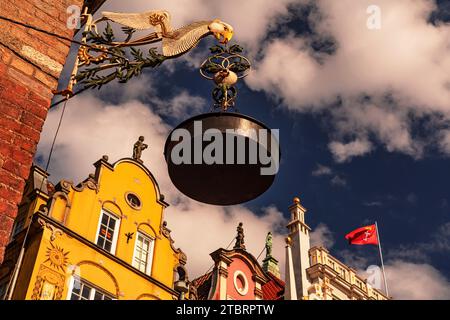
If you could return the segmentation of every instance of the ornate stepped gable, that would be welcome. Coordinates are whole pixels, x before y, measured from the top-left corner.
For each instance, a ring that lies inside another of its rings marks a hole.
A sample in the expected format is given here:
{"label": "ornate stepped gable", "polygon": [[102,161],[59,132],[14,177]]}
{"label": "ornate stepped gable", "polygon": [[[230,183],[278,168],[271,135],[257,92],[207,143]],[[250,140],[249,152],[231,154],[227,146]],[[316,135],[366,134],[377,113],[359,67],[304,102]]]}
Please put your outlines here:
{"label": "ornate stepped gable", "polygon": [[269,264],[275,272],[279,274],[278,265],[278,261],[271,256],[271,243],[266,243],[266,255],[265,262],[270,261],[270,263],[264,263],[265,268],[259,264],[256,258],[245,249],[244,234],[243,224],[241,222],[237,228],[236,242],[232,250],[219,249],[210,254],[215,264],[213,270],[192,281],[192,285],[196,288],[199,300],[239,300],[243,299],[248,300],[280,300],[284,299],[284,283],[280,278],[269,271],[267,267]]}

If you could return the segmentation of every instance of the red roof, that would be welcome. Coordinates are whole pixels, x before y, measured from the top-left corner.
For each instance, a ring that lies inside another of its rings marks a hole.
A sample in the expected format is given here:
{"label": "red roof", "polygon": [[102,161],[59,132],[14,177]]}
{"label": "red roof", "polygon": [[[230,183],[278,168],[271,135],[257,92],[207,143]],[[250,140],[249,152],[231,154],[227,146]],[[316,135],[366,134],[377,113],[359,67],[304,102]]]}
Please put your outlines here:
{"label": "red roof", "polygon": [[198,289],[197,290],[198,300],[207,300],[211,286],[211,282],[213,271],[211,271],[201,276],[193,281],[194,286]]}
{"label": "red roof", "polygon": [[269,271],[267,274],[270,278],[271,280],[266,283],[262,286],[263,295],[263,299],[266,300],[284,300],[284,296],[285,282],[280,279],[271,273]]}

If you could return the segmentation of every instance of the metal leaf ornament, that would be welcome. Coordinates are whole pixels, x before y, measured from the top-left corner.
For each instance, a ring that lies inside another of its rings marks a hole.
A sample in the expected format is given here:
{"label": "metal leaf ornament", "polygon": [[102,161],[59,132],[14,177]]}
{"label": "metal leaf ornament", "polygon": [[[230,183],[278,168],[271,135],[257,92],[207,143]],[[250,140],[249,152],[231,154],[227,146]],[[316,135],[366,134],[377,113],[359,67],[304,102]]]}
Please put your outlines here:
{"label": "metal leaf ornament", "polygon": [[[125,83],[132,78],[141,74],[144,68],[156,68],[168,58],[158,53],[156,48],[150,48],[146,54],[139,48],[131,47],[108,46],[108,43],[113,42],[116,38],[109,23],[108,23],[103,34],[99,34],[95,31],[89,31],[87,39],[91,43],[95,44],[95,48],[98,48],[100,53],[96,56],[91,54],[88,47],[82,47],[77,55],[80,62],[80,66],[86,67],[76,75],[75,79],[78,84],[82,84],[84,88],[100,88],[104,85],[116,79],[121,83]],[[126,36],[125,43],[131,39],[132,35],[136,30],[125,26],[122,30]],[[113,71],[105,74],[108,69]]]}

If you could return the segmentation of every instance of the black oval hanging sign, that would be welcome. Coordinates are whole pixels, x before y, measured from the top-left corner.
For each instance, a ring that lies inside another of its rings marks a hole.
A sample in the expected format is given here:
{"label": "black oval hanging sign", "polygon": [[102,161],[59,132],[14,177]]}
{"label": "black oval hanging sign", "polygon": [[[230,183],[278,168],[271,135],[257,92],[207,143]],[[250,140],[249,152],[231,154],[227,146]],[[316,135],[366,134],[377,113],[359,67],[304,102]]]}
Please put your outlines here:
{"label": "black oval hanging sign", "polygon": [[278,140],[278,131],[272,130],[260,122],[242,114],[226,112],[228,113],[207,113],[192,118],[184,122],[172,131],[165,145],[165,158],[168,165],[169,176],[174,184],[182,193],[195,200],[205,203],[216,205],[235,205],[254,199],[266,191],[272,184],[279,167],[280,151]]}
{"label": "black oval hanging sign", "polygon": [[204,77],[214,81],[216,86],[213,91],[214,111],[196,116],[181,123],[170,134],[165,145],[164,152],[170,178],[179,191],[191,198],[200,202],[216,205],[233,205],[243,203],[254,199],[266,191],[272,184],[278,171],[280,162],[279,131],[270,129],[264,124],[248,116],[229,110],[235,110],[235,102],[237,91],[234,86],[237,80],[246,76],[250,67],[250,61],[241,55],[242,50],[240,46],[234,45],[229,48],[217,46],[210,49],[213,54],[201,66],[201,72]]}

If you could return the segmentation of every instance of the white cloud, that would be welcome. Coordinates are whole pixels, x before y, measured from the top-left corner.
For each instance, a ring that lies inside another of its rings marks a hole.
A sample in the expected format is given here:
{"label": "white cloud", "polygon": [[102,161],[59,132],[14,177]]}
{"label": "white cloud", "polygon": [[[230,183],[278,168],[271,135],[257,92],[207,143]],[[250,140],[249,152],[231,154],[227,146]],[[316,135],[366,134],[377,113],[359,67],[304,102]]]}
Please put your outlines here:
{"label": "white cloud", "polygon": [[405,110],[395,110],[392,105],[384,105],[383,99],[374,99],[374,103],[370,103],[357,101],[345,101],[341,108],[332,111],[339,137],[340,136],[355,136],[359,137],[360,145],[355,145],[349,144],[348,147],[359,147],[357,155],[362,155],[371,151],[372,146],[368,141],[368,136],[372,133],[384,144],[386,149],[390,152],[397,151],[405,153],[417,158],[421,157],[423,152],[423,142],[412,140],[410,129],[412,122]]}
{"label": "white cloud", "polygon": [[441,225],[438,230],[435,234],[433,234],[431,242],[428,244],[427,249],[432,251],[443,252],[450,251],[450,222]]}
{"label": "white cloud", "polygon": [[[381,30],[369,30],[366,26],[368,15],[365,10],[373,2],[348,0],[341,1],[321,0],[314,2],[318,9],[311,14],[309,24],[319,38],[332,37],[336,43],[336,51],[332,54],[314,52],[311,45],[313,38],[309,36],[295,36],[291,34],[271,41],[264,48],[262,59],[254,64],[256,70],[247,77],[248,86],[256,90],[262,90],[281,99],[287,108],[301,112],[323,112],[329,117],[330,125],[331,150],[337,162],[345,162],[353,157],[366,154],[372,150],[374,142],[379,142],[390,152],[401,152],[417,158],[423,156],[425,145],[438,144],[443,152],[450,154],[447,130],[437,135],[433,132],[424,138],[415,136],[412,128],[413,122],[437,114],[445,120],[440,123],[447,128],[450,118],[450,25],[433,26],[427,22],[428,17],[435,8],[435,2],[430,0],[400,0],[396,1],[382,0],[376,2],[381,9],[382,25]],[[354,140],[348,144],[342,141]],[[436,126],[435,131],[443,128]]]}
{"label": "white cloud", "polygon": [[[425,263],[414,263],[398,259],[388,261],[385,265],[385,269],[389,294],[394,300],[446,300],[450,299],[450,283],[441,272],[429,264]],[[367,278],[369,276],[365,269],[367,265],[359,262],[357,273],[363,278]],[[384,292],[384,284],[383,275],[380,273],[381,291]]]}
{"label": "white cloud", "polygon": [[350,267],[356,269],[361,270],[365,270],[368,266],[368,259],[360,254],[359,254],[353,250],[345,249],[337,252],[336,251],[336,256],[344,263]]}
{"label": "white cloud", "polygon": [[358,139],[348,143],[345,143],[333,141],[329,144],[329,148],[333,155],[336,161],[340,163],[345,162],[356,156],[360,156],[365,154],[371,151],[373,145],[369,141],[365,140],[360,140]]}
{"label": "white cloud", "polygon": [[379,207],[383,206],[383,203],[380,201],[373,201],[369,202],[364,202],[363,205],[369,207]]}
{"label": "white cloud", "polygon": [[394,299],[401,300],[418,300],[425,299],[427,300],[450,299],[450,284],[446,278],[436,269],[432,266],[428,264],[415,264],[399,260],[395,260],[386,265],[386,275],[389,289],[389,293]]}
{"label": "white cloud", "polygon": [[312,176],[318,177],[325,176],[333,176],[330,180],[331,185],[343,187],[347,185],[347,180],[338,174],[335,174],[333,169],[329,167],[319,164],[317,164],[317,168],[312,171]]}
{"label": "white cloud", "polygon": [[443,224],[434,232],[429,240],[412,244],[405,245],[401,245],[397,248],[392,248],[387,251],[387,257],[393,259],[400,259],[409,261],[420,262],[426,262],[430,261],[430,255],[435,254],[440,254],[444,256],[448,255],[450,248],[450,222],[448,222]]}
{"label": "white cloud", "polygon": [[156,114],[167,117],[183,120],[191,116],[198,114],[202,111],[206,110],[207,102],[203,97],[190,94],[186,89],[178,88],[172,88],[171,92],[172,96],[161,97],[158,91],[155,77],[152,72],[141,74],[139,77],[133,78],[125,85],[114,81],[102,88],[101,94],[101,98],[107,98],[114,101],[119,104],[128,102],[132,100],[151,103],[153,109]]}
{"label": "white cloud", "polygon": [[[52,182],[63,178],[79,182],[95,169],[91,165],[103,155],[108,154],[111,163],[132,155],[132,146],[139,135],[145,135],[149,148],[143,154],[142,158],[145,164],[154,175],[166,199],[172,205],[164,212],[176,246],[182,248],[188,255],[188,268],[191,278],[205,272],[212,262],[209,253],[221,247],[225,247],[236,234],[236,227],[239,222],[244,223],[246,245],[249,252],[257,256],[264,246],[267,232],[271,230],[274,234],[274,256],[280,260],[280,269],[284,275],[284,233],[281,227],[287,224],[281,213],[274,206],[262,209],[262,215],[257,215],[243,206],[223,207],[206,205],[189,199],[176,190],[168,177],[166,164],[163,155],[163,147],[170,128],[146,104],[133,100],[117,105],[106,103],[89,94],[73,98],[68,104],[62,126],[56,143],[50,168]],[[46,159],[61,109],[55,109],[49,113],[38,149],[38,155]]]}
{"label": "white cloud", "polygon": [[409,204],[413,205],[417,203],[418,199],[417,195],[414,193],[409,193],[406,198],[406,200]]}
{"label": "white cloud", "polygon": [[401,260],[409,262],[420,262],[422,263],[430,261],[428,254],[424,249],[422,245],[415,246],[407,245],[402,244],[397,247],[391,248],[387,251],[386,256],[387,259]]}
{"label": "white cloud", "polygon": [[322,165],[318,163],[316,169],[313,170],[312,173],[313,176],[327,176],[332,174],[333,172],[333,170],[329,167]]}
{"label": "white cloud", "polygon": [[[239,222],[243,222],[246,249],[257,258],[265,246],[265,239],[268,231],[274,232],[274,239],[273,256],[279,260],[280,271],[284,276],[284,236],[280,234],[279,224],[285,221],[282,215],[277,209],[272,207],[265,210],[263,215],[257,216],[249,210],[242,206],[236,206],[227,208],[204,205],[190,200],[188,204],[181,209],[176,206],[170,207],[167,211],[166,215],[172,229],[176,245],[181,247],[188,255],[188,268],[192,277],[196,277],[206,272],[213,262],[208,254],[220,248],[225,248],[231,242],[230,250],[233,246],[236,235],[236,228]],[[260,264],[266,253],[261,253]]]}
{"label": "white cloud", "polygon": [[440,134],[440,137],[439,146],[442,152],[447,153],[445,154],[450,154],[450,130],[442,130]]}
{"label": "white cloud", "polygon": [[113,81],[102,87],[99,93],[102,97],[107,97],[111,100],[113,100],[117,103],[123,103],[132,100],[142,101],[150,99],[155,99],[158,94],[156,87],[156,81],[151,73],[142,73],[140,76],[132,78],[128,81],[126,85],[122,84],[117,81]]}
{"label": "white cloud", "polygon": [[312,231],[311,230],[310,237],[311,247],[318,246],[322,246],[328,249],[332,248],[335,242],[333,234],[327,225],[323,223],[319,223],[316,228]]}
{"label": "white cloud", "polygon": [[195,114],[199,114],[203,110],[204,110],[207,104],[206,100],[199,96],[193,96],[189,94],[186,90],[181,90],[178,94],[168,101],[160,100],[157,104],[156,111],[160,114],[172,117],[178,119],[185,119]]}
{"label": "white cloud", "polygon": [[333,177],[330,182],[331,182],[332,185],[337,186],[343,187],[347,185],[347,181],[343,178],[337,175]]}

